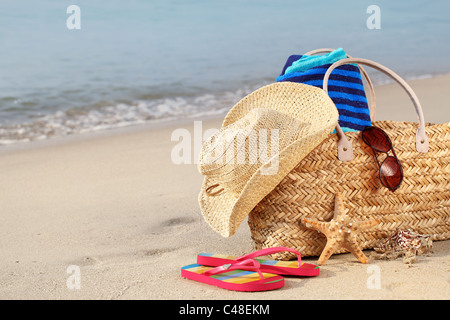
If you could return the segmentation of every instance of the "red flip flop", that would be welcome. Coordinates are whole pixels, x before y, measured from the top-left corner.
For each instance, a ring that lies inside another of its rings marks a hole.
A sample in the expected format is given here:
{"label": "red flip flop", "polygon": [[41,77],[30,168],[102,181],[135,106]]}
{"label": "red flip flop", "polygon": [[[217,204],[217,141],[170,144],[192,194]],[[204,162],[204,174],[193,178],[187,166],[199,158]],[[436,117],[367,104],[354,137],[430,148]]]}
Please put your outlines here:
{"label": "red flip flop", "polygon": [[263,273],[260,269],[260,264],[258,261],[251,259],[241,261],[223,265],[214,268],[197,264],[193,264],[181,268],[181,276],[185,278],[215,286],[225,289],[237,291],[264,291],[277,289],[284,286],[284,278],[278,275],[267,273]]}
{"label": "red flip flop", "polygon": [[[262,272],[265,272],[282,275],[303,276],[315,276],[319,275],[320,271],[319,267],[315,265],[306,263],[301,263],[301,253],[288,247],[274,247],[257,251],[240,257],[236,257],[218,254],[214,254],[202,253],[197,256],[197,263],[201,265],[210,266],[218,266],[226,264],[231,264],[249,259],[254,259],[260,263],[260,268]],[[297,255],[297,261],[283,261],[259,259],[254,258],[262,256],[269,255],[284,251],[291,252]]]}

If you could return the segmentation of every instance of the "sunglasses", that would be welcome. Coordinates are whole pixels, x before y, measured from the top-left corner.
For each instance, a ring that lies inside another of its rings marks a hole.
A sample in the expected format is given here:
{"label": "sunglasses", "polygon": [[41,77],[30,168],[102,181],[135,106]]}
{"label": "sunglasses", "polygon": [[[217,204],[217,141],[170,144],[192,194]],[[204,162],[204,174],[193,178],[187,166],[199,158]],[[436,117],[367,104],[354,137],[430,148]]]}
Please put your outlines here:
{"label": "sunglasses", "polygon": [[[367,126],[362,132],[362,139],[373,151],[379,167],[379,176],[381,183],[391,191],[398,189],[403,179],[403,172],[401,164],[396,155],[389,137],[382,129],[374,126]],[[381,166],[376,155],[376,152],[386,153],[387,156],[381,164]],[[392,151],[393,155],[388,155],[389,151]]]}

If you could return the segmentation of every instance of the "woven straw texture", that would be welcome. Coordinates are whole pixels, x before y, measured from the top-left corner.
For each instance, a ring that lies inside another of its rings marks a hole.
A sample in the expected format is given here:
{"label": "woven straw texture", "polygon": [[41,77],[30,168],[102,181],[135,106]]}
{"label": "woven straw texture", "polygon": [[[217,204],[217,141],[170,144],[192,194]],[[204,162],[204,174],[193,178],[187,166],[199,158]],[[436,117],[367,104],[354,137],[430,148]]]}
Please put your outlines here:
{"label": "woven straw texture", "polygon": [[270,109],[257,108],[252,110],[244,117],[220,130],[203,144],[199,162],[199,169],[203,175],[207,175],[227,191],[239,195],[252,175],[273,156],[271,170],[262,173],[271,174],[279,169],[277,153],[299,139],[307,128],[308,124],[300,122],[295,118],[283,113]]}
{"label": "woven straw texture", "polygon": [[[394,150],[403,167],[404,178],[400,188],[393,192],[382,186],[379,177],[379,169],[370,147],[366,146],[357,132],[346,134],[354,146],[354,160],[347,162],[340,162],[337,157],[337,138],[335,134],[331,135],[298,164],[250,213],[248,220],[255,248],[260,249],[277,246],[285,246],[293,248],[301,252],[303,256],[316,256],[321,254],[326,242],[325,236],[303,225],[300,221],[304,218],[312,218],[328,222],[333,216],[335,194],[339,192],[343,194],[345,208],[354,220],[365,220],[369,218],[381,219],[380,225],[359,234],[359,244],[364,249],[373,248],[380,239],[390,235],[398,228],[405,229],[409,228],[422,234],[431,234],[433,240],[444,240],[450,238],[450,123],[434,125],[426,124],[426,131],[429,141],[429,151],[425,153],[416,152],[415,137],[418,123],[386,121],[377,121],[372,124],[381,128],[391,137]],[[286,260],[295,258],[291,253],[280,253],[272,257],[276,259]],[[383,160],[385,156],[378,153],[379,160]],[[347,252],[343,249],[337,253]]]}

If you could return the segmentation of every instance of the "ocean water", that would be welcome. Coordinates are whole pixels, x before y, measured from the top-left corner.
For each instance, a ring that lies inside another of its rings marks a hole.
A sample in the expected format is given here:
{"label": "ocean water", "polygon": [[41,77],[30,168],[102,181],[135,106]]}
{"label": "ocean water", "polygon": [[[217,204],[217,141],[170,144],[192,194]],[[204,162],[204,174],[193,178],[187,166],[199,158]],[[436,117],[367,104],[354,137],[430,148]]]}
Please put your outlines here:
{"label": "ocean water", "polygon": [[[377,1],[380,11],[380,29],[370,30],[365,23],[370,16],[366,11],[373,1],[343,0],[339,1],[199,0],[133,0],[125,1],[75,0],[67,1],[33,0],[0,0],[0,145],[50,138],[54,136],[73,134],[172,119],[200,117],[204,115],[223,114],[245,95],[261,86],[275,81],[289,55],[303,53],[319,47],[343,48],[349,54],[374,60],[387,66],[407,79],[427,77],[450,72],[450,41],[450,1]],[[75,3],[80,9],[80,29],[68,29],[66,21],[73,13],[67,13],[67,8]],[[388,81],[385,77],[371,72],[375,83]]]}

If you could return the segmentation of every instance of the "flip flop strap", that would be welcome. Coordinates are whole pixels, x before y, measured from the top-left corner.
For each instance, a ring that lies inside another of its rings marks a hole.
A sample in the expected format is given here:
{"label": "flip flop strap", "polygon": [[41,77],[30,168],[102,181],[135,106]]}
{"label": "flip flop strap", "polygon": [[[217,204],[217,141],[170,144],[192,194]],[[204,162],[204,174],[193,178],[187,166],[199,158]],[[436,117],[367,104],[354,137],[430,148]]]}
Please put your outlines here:
{"label": "flip flop strap", "polygon": [[298,261],[298,266],[300,269],[301,263],[301,253],[293,249],[286,247],[271,247],[273,248],[268,248],[259,250],[249,254],[236,258],[235,261],[241,261],[249,259],[253,259],[257,257],[262,256],[269,255],[281,252],[285,252],[285,251],[293,253],[297,255]]}
{"label": "flip flop strap", "polygon": [[260,280],[259,281],[263,283],[267,281],[264,277],[260,269],[260,263],[257,261],[253,259],[247,259],[245,260],[230,264],[226,264],[208,270],[203,273],[204,275],[209,276],[227,272],[234,270],[254,271],[258,273],[260,278]]}

